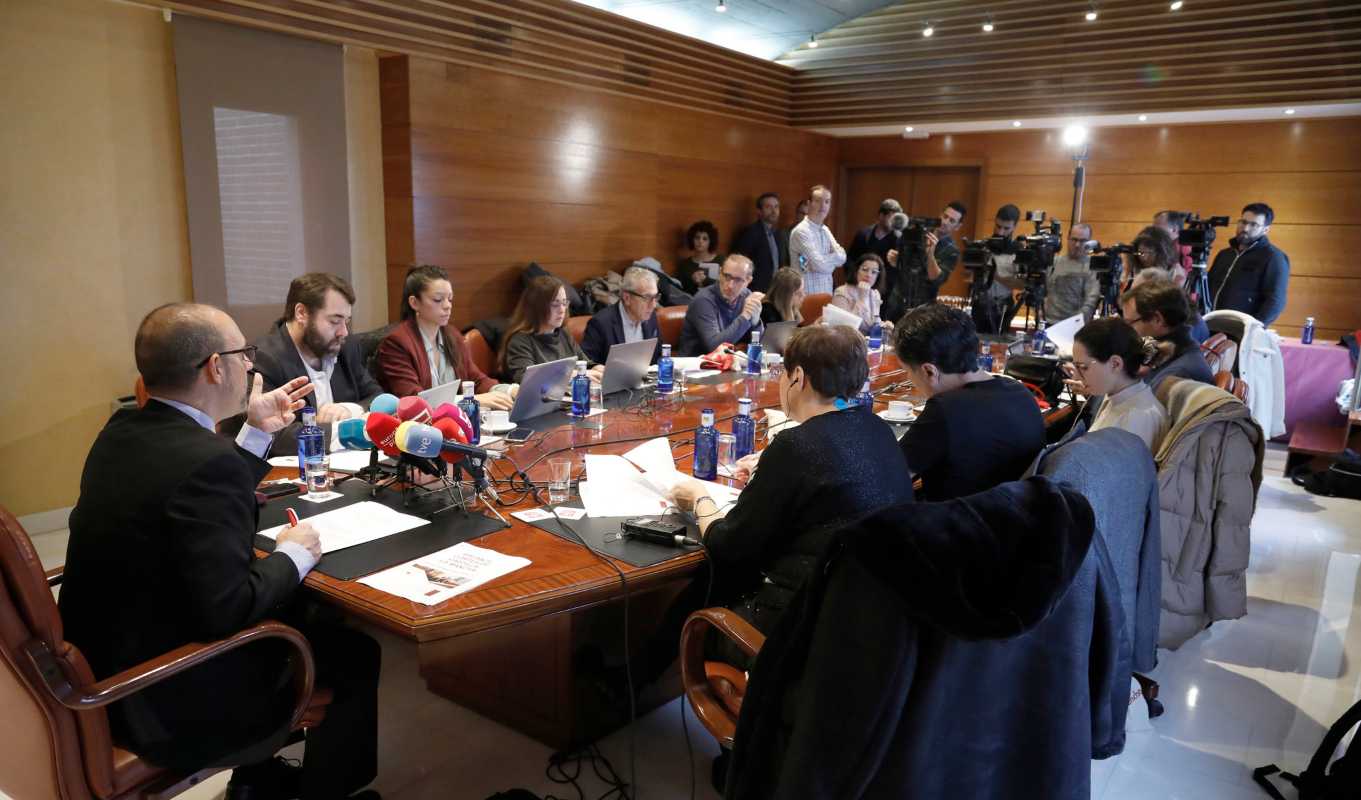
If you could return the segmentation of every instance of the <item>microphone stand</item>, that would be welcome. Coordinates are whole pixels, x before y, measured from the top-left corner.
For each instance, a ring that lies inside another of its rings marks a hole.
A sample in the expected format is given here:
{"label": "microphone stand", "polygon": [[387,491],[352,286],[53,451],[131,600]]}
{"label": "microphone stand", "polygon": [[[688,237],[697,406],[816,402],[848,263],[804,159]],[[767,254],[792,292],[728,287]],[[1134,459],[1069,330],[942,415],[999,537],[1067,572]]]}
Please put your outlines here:
{"label": "microphone stand", "polygon": [[[481,497],[487,509],[507,527],[511,527],[509,523],[495,507],[495,502],[498,497],[487,476],[483,459],[469,456],[464,458],[458,466],[467,473],[473,484],[474,500]],[[464,508],[468,511],[468,506],[465,502]]]}

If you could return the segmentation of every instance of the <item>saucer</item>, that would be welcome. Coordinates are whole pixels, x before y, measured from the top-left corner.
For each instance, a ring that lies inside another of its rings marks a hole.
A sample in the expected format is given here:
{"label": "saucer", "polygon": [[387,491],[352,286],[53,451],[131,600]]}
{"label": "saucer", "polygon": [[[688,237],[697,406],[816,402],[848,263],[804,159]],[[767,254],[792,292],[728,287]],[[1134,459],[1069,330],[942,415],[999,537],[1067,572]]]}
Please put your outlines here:
{"label": "saucer", "polygon": [[481,424],[481,430],[496,434],[510,431],[517,427],[515,423],[508,421],[499,425],[495,425],[484,419]]}
{"label": "saucer", "polygon": [[898,424],[905,424],[914,422],[917,417],[916,413],[905,417],[891,416],[888,410],[886,409],[877,413],[878,416],[888,422]]}

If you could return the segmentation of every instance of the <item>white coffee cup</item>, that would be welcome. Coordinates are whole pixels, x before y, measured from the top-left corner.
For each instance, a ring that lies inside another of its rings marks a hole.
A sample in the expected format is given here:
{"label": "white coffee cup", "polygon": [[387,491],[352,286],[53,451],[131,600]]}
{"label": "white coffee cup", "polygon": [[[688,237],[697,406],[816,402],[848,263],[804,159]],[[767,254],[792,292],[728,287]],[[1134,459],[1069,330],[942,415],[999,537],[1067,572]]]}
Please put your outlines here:
{"label": "white coffee cup", "polygon": [[911,402],[899,400],[890,400],[888,404],[887,416],[896,419],[906,419],[913,416],[913,410]]}
{"label": "white coffee cup", "polygon": [[494,410],[488,410],[484,412],[485,420],[486,424],[490,427],[499,428],[509,425],[509,411],[496,409]]}

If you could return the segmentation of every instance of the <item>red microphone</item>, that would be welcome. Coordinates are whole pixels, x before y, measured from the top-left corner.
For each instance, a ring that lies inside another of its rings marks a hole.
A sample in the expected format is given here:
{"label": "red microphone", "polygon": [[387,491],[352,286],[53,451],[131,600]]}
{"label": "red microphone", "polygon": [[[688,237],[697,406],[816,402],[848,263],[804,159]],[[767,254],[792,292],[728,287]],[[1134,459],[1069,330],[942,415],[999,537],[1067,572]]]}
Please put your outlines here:
{"label": "red microphone", "polygon": [[413,421],[418,423],[427,424],[431,421],[431,410],[429,404],[423,399],[418,396],[408,396],[400,399],[398,404],[397,417],[399,421]]}
{"label": "red microphone", "polygon": [[400,421],[391,415],[379,412],[370,412],[365,424],[365,431],[369,438],[385,455],[395,458],[399,458],[401,454],[395,443],[395,434]]}
{"label": "red microphone", "polygon": [[431,425],[435,425],[441,419],[452,419],[464,433],[461,441],[466,442],[472,441],[473,431],[470,421],[462,409],[451,403],[444,403],[433,410]]}
{"label": "red microphone", "polygon": [[[433,422],[433,427],[439,430],[445,440],[451,440],[468,445],[469,439],[455,418],[442,417]],[[465,458],[463,453],[450,450],[444,450],[439,454],[445,461],[453,464]]]}

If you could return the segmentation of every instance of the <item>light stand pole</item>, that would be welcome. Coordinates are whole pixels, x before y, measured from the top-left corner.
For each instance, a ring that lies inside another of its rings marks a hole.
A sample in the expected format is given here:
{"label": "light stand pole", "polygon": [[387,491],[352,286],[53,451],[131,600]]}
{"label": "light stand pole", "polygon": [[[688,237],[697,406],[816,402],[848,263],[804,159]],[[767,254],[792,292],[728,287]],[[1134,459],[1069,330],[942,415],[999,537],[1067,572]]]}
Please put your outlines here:
{"label": "light stand pole", "polygon": [[1081,221],[1082,206],[1085,186],[1085,162],[1089,156],[1089,144],[1084,141],[1073,147],[1072,158],[1075,163],[1073,182],[1074,191],[1071,216],[1068,230]]}

